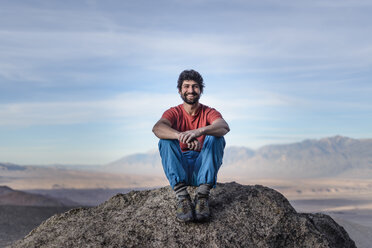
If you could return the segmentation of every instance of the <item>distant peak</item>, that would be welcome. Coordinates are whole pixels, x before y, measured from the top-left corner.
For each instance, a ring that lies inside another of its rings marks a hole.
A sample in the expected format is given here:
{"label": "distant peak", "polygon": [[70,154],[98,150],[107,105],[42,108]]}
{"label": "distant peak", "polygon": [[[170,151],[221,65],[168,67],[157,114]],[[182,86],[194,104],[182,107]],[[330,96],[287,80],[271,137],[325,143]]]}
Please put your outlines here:
{"label": "distant peak", "polygon": [[7,170],[25,170],[26,168],[26,167],[10,163],[0,163],[0,169],[2,166],[3,170],[5,168]]}
{"label": "distant peak", "polygon": [[0,185],[0,190],[6,190],[4,189],[9,190],[14,190],[9,187],[4,185]]}
{"label": "distant peak", "polygon": [[6,194],[13,192],[15,192],[14,190],[9,187],[4,185],[0,185],[0,196]]}
{"label": "distant peak", "polygon": [[322,139],[337,140],[338,140],[351,139],[345,136],[337,135],[329,137],[327,137]]}
{"label": "distant peak", "polygon": [[335,136],[329,137],[320,139],[319,141],[335,143],[340,143],[350,141],[354,139],[347,137],[339,135],[337,135]]}

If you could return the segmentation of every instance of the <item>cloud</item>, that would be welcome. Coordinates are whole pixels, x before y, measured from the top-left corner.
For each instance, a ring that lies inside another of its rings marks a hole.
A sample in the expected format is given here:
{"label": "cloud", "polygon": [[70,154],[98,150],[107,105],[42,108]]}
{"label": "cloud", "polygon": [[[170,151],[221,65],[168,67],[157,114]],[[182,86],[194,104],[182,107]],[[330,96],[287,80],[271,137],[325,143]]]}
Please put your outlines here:
{"label": "cloud", "polygon": [[247,121],[270,120],[277,119],[277,117],[269,113],[271,109],[278,109],[287,107],[293,103],[294,99],[288,96],[282,95],[276,93],[270,92],[253,90],[247,91],[241,88],[242,92],[238,89],[232,90],[226,89],[222,92],[203,96],[200,102],[204,102],[207,105],[215,108],[223,114],[224,118],[230,121]]}
{"label": "cloud", "polygon": [[72,2],[67,4],[56,1],[43,2],[5,1],[0,11],[0,128],[16,127],[15,137],[18,129],[27,132],[26,126],[35,126],[44,132],[43,125],[63,130],[67,125],[83,124],[72,128],[91,127],[98,123],[110,124],[99,126],[118,135],[143,137],[136,149],[142,149],[146,140],[153,124],[166,109],[181,102],[173,83],[182,69],[194,68],[203,74],[207,87],[201,102],[219,110],[233,128],[229,136],[237,144],[245,145],[252,137],[258,145],[268,141],[263,135],[291,140],[301,136],[333,133],[336,125],[339,133],[355,130],[361,134],[369,133],[371,104],[370,71],[372,63],[372,40],[370,11],[371,3],[362,0],[320,1],[303,2],[293,1],[213,1],[209,0],[188,2],[162,0],[152,3],[145,1],[114,1],[106,2],[90,0]]}
{"label": "cloud", "polygon": [[[336,8],[343,11],[335,11],[333,6],[328,6],[332,2],[323,3],[318,1],[305,7],[289,0],[277,5],[275,1],[265,4],[258,2],[245,3],[240,1],[235,1],[227,9],[221,7],[219,3],[210,10],[207,18],[197,11],[194,15],[199,18],[179,18],[179,14],[186,10],[177,7],[185,6],[181,2],[165,8],[156,5],[152,6],[151,11],[165,13],[161,17],[167,24],[155,20],[160,17],[150,13],[149,7],[141,4],[124,4],[110,5],[104,8],[97,2],[88,2],[86,9],[84,4],[77,4],[69,8],[53,3],[47,8],[43,6],[29,6],[22,4],[4,8],[4,21],[0,29],[0,49],[2,53],[0,64],[7,65],[0,70],[0,75],[9,80],[37,80],[52,81],[62,73],[72,78],[81,78],[82,64],[93,64],[92,75],[107,74],[101,68],[102,64],[114,67],[135,67],[145,71],[171,69],[176,65],[192,64],[205,70],[229,73],[296,73],[309,71],[315,72],[339,69],[351,71],[362,68],[367,69],[372,63],[371,35],[366,29],[370,22],[364,22],[364,15],[359,13],[364,3],[359,0],[348,16],[353,22],[343,23],[345,7]],[[22,19],[17,22],[10,13],[16,9],[20,11]],[[59,68],[59,72],[49,68],[53,64]],[[206,1],[196,5],[207,6],[210,1]],[[214,23],[209,29],[204,22]],[[350,6],[350,1],[342,1],[344,5]],[[165,11],[174,8],[182,12]],[[271,9],[277,7],[276,13]],[[101,61],[94,66],[95,61]]]}
{"label": "cloud", "polygon": [[154,106],[154,102],[162,102],[162,98],[172,98],[169,95],[129,93],[125,93],[109,99],[101,100],[94,100],[66,102],[30,102],[16,103],[0,104],[0,125],[18,125],[22,126],[35,125],[70,124],[93,122],[109,122],[121,120],[127,118],[141,118],[141,116],[152,116],[155,107],[158,111],[165,106],[161,104]]}
{"label": "cloud", "polygon": [[[74,101],[56,101],[5,103],[0,105],[0,125],[6,126],[9,125],[24,126],[33,125],[64,125],[80,123],[99,122],[126,122],[130,127],[130,122],[140,123],[152,121],[159,119],[165,110],[182,102],[177,92],[172,94],[164,93],[126,92],[106,99],[98,100]],[[202,96],[202,102],[219,110],[230,120],[243,119],[251,119],[264,118],[261,114],[257,114],[265,107],[275,107],[289,105],[289,98],[284,96],[267,92],[250,92],[249,95],[243,95],[232,97],[235,93],[227,91],[225,94],[210,94],[206,96]]]}
{"label": "cloud", "polygon": [[[169,93],[132,91],[118,94],[103,98],[97,99],[54,101],[53,100],[7,103],[0,104],[0,125],[5,126],[14,125],[18,126],[41,125],[65,125],[83,123],[112,122],[116,123],[125,122],[127,126],[131,126],[130,122],[143,123],[151,123],[157,120],[166,109],[182,102],[177,92]],[[238,88],[228,87],[221,91],[216,90],[201,96],[201,103],[215,108],[220,111],[227,120],[231,121],[278,120],[286,117],[285,113],[292,111],[305,114],[316,111],[318,114],[344,111],[353,110],[353,112],[371,110],[372,105],[364,99],[351,99],[347,101],[336,98],[321,98],[314,102],[312,98],[291,95],[275,92],[251,89],[247,86]],[[348,89],[344,89],[340,94],[344,94]]]}

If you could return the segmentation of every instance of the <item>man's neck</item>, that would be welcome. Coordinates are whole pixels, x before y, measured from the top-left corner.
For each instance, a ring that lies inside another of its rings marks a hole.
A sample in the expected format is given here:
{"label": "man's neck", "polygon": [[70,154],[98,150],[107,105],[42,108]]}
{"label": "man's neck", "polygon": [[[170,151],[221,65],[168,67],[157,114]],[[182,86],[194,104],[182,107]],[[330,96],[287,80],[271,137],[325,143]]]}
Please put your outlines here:
{"label": "man's neck", "polygon": [[194,104],[189,104],[185,102],[184,101],[183,106],[184,110],[189,114],[192,116],[195,115],[200,105],[199,102],[198,102]]}

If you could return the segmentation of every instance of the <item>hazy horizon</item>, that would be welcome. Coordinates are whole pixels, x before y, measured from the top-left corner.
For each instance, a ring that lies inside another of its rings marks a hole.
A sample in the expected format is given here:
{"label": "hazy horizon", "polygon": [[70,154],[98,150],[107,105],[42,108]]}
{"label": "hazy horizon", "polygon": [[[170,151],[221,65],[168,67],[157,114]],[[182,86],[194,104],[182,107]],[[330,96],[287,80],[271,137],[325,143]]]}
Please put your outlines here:
{"label": "hazy horizon", "polygon": [[[47,166],[51,165],[56,166],[56,165],[67,166],[104,166],[124,158],[128,156],[131,156],[141,154],[156,154],[158,153],[158,149],[154,147],[154,148],[146,151],[142,151],[134,152],[133,153],[124,155],[115,159],[114,160],[99,164],[90,164],[68,163],[61,163],[55,162],[57,163],[33,164],[25,164],[17,163],[10,161],[0,161],[0,163],[6,163],[25,166]],[[326,137],[322,137],[318,139],[304,139],[297,142],[274,143],[270,144],[266,144],[259,147],[255,148],[244,146],[227,145],[225,149],[234,148],[241,148],[248,149],[253,151],[257,151],[268,146],[275,146],[288,145],[301,143],[308,140],[319,141],[325,139],[340,137],[351,139],[357,139],[353,137],[348,137],[340,135],[333,135],[335,136]],[[366,137],[368,138],[358,139],[361,140],[365,140],[372,139],[372,138]]]}

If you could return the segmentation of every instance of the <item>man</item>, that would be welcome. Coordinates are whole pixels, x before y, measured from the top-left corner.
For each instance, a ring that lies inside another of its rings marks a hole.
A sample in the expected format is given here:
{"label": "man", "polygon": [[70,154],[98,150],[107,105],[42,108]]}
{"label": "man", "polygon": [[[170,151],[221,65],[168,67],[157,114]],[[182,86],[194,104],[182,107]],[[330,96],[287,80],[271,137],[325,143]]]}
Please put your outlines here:
{"label": "man", "polygon": [[[172,188],[175,192],[178,201],[177,206],[177,219],[184,222],[195,220],[200,221],[208,220],[210,216],[210,212],[208,204],[210,189],[216,185],[217,173],[222,163],[223,153],[225,145],[225,141],[223,137],[230,130],[228,125],[219,112],[214,109],[199,103],[199,99],[203,91],[204,85],[202,76],[197,71],[191,70],[185,70],[180,75],[178,81],[178,91],[184,103],[171,108],[164,112],[161,119],[154,125],[153,130],[154,134],[160,139],[159,144],[159,149],[162,160],[163,169]],[[192,202],[187,190],[187,186],[198,186],[194,202],[195,206],[195,214],[194,214]]]}

